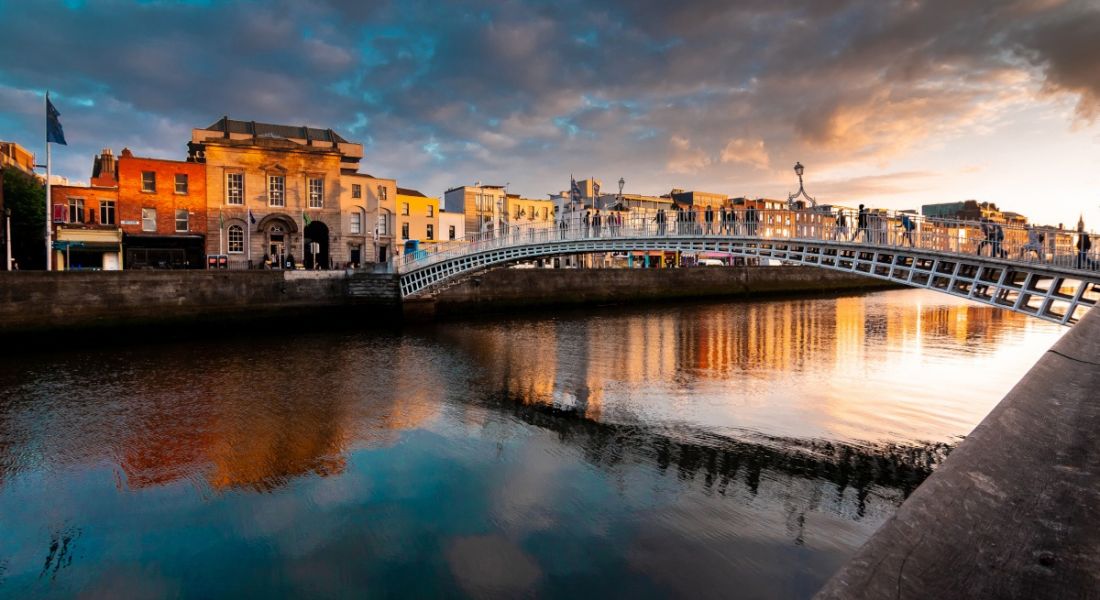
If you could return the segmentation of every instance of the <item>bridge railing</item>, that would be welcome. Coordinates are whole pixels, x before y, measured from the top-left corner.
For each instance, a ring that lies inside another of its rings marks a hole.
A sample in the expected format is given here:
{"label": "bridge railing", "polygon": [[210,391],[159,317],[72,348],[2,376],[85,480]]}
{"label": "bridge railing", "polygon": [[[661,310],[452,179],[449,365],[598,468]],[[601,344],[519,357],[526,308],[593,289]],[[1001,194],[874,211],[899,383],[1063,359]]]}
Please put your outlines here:
{"label": "bridge railing", "polygon": [[852,210],[738,209],[725,212],[714,211],[710,222],[703,211],[665,211],[664,220],[656,213],[601,213],[598,221],[593,212],[586,221],[580,211],[568,213],[560,220],[533,222],[469,235],[461,239],[442,242],[414,253],[392,257],[392,270],[405,272],[463,256],[496,249],[535,244],[597,239],[708,238],[766,242],[799,241],[831,242],[854,247],[885,248],[913,248],[962,255],[978,255],[1015,262],[1092,271],[1100,270],[1100,241],[1094,234],[1084,234],[1088,240],[1098,242],[1091,248],[1081,250],[1082,233],[1076,231],[1046,227],[934,218],[886,211],[872,211],[860,215]]}

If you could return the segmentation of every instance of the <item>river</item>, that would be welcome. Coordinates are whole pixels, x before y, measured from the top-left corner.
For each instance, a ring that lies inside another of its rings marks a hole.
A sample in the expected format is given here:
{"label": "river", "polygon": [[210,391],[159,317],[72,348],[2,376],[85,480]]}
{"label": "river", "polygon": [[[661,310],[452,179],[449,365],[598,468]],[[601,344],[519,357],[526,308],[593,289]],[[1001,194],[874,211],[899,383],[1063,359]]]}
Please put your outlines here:
{"label": "river", "polygon": [[899,290],[844,297],[603,307],[486,317],[392,330],[333,331],[239,336],[215,331],[205,338],[170,344],[145,341],[133,333],[105,348],[87,347],[6,357],[0,367],[0,596],[7,597],[438,596],[805,598],[813,594],[1064,332],[1059,326],[925,291]]}

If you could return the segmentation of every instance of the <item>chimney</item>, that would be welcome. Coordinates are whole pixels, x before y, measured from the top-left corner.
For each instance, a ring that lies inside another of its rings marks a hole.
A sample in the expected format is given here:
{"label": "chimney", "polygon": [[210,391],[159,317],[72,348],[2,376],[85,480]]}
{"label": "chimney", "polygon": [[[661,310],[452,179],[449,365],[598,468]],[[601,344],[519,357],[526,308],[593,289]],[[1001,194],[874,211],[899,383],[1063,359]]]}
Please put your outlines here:
{"label": "chimney", "polygon": [[117,187],[117,161],[110,148],[104,148],[98,156],[94,159],[93,166],[93,171],[90,183],[94,186],[105,187]]}

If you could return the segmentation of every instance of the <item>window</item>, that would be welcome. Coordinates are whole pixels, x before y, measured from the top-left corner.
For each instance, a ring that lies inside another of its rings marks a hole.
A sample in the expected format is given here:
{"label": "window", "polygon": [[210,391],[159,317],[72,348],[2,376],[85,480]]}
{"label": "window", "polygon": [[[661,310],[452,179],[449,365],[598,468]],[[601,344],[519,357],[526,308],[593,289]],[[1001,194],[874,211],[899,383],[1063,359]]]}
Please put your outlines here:
{"label": "window", "polygon": [[434,206],[432,205],[428,205],[427,208],[427,217],[434,217]]}
{"label": "window", "polygon": [[403,222],[401,228],[401,235],[402,239],[407,240],[409,239],[409,222]]}
{"label": "window", "polygon": [[115,217],[116,205],[115,201],[100,201],[100,223],[104,225],[115,225]]}
{"label": "window", "polygon": [[323,208],[323,186],[324,182],[322,178],[308,178],[308,204],[309,208]]}
{"label": "window", "polygon": [[410,207],[409,203],[405,202],[402,205],[401,211],[401,215],[405,216],[409,216],[410,212]]}
{"label": "window", "polygon": [[156,191],[156,173],[152,171],[142,171],[142,192],[149,192],[151,193]]}
{"label": "window", "polygon": [[383,201],[387,199],[387,189],[385,186],[379,185],[377,189],[377,194],[379,199]]}
{"label": "window", "polygon": [[272,175],[268,177],[268,198],[270,206],[285,206],[285,177],[280,175]]}
{"label": "window", "polygon": [[156,208],[142,208],[142,231],[151,232],[156,231]]}
{"label": "window", "polygon": [[534,220],[537,216],[536,210],[534,206],[529,206],[527,213],[527,216],[532,220]]}
{"label": "window", "polygon": [[84,200],[81,198],[68,198],[68,223],[84,223]]}
{"label": "window", "polygon": [[184,195],[188,194],[188,175],[184,174],[176,174],[174,184],[175,182],[175,193],[178,194]]}
{"label": "window", "polygon": [[242,226],[238,225],[231,225],[228,229],[228,253],[244,253],[244,235]]}
{"label": "window", "polygon": [[376,232],[379,235],[388,235],[388,222],[386,214],[379,214],[377,223]]}
{"label": "window", "polygon": [[243,205],[244,191],[244,173],[227,173],[226,188],[226,203],[233,205]]}
{"label": "window", "polygon": [[523,214],[522,209],[518,204],[515,208],[514,214],[514,218],[517,220],[521,218]]}
{"label": "window", "polygon": [[359,184],[352,184],[351,188],[352,190],[352,197],[357,199],[362,197],[362,186]]}
{"label": "window", "polygon": [[427,224],[426,229],[426,240],[434,240],[434,224]]}
{"label": "window", "polygon": [[350,214],[350,233],[355,234],[360,234],[362,227],[362,214],[358,212],[354,212]]}
{"label": "window", "polygon": [[456,239],[456,226],[452,225],[450,225],[448,231],[449,239],[452,240]]}
{"label": "window", "polygon": [[175,214],[175,232],[187,232],[189,229],[189,213],[187,209],[176,209]]}

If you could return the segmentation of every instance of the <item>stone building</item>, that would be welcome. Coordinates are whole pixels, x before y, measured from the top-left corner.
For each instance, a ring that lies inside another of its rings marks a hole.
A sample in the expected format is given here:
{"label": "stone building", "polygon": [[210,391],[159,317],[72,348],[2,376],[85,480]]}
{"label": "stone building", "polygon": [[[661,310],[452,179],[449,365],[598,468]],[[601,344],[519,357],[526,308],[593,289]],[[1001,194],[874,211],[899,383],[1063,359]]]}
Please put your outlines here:
{"label": "stone building", "polygon": [[[330,129],[240,121],[224,117],[208,127],[193,129],[188,160],[206,165],[207,217],[207,254],[228,255],[231,266],[260,265],[266,256],[273,264],[325,268],[350,264],[356,244],[365,244],[365,234],[351,234],[352,214],[365,215],[359,206],[342,207],[344,176],[354,174],[364,153],[362,145],[348,141]],[[316,253],[310,249],[313,243],[317,244]]]}

